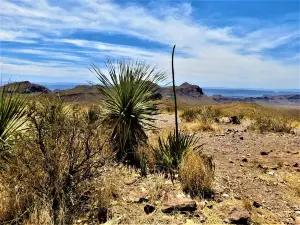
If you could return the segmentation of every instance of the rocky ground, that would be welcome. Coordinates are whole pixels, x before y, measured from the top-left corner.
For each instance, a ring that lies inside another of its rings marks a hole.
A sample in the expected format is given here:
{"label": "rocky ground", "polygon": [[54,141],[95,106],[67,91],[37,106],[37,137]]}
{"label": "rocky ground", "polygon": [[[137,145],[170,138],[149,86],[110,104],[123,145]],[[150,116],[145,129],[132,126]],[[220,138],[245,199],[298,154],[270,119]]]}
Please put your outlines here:
{"label": "rocky ground", "polygon": [[[214,224],[218,223],[251,224],[272,224],[276,223],[287,224],[299,224],[300,212],[300,134],[288,134],[270,133],[262,134],[246,129],[250,122],[244,121],[241,125],[221,124],[222,132],[218,133],[196,133],[201,138],[199,142],[204,143],[203,151],[214,157],[216,168],[214,188],[215,192],[213,199],[192,199],[181,191],[180,183],[177,181],[173,184],[161,175],[151,174],[146,178],[141,178],[138,171],[120,166],[108,167],[105,173],[106,184],[112,184],[111,190],[115,191],[115,198],[109,211],[109,219],[107,223],[116,224],[132,223],[173,224],[188,224],[201,223]],[[163,114],[159,116],[158,125],[165,130],[171,129],[173,125],[174,115]]]}

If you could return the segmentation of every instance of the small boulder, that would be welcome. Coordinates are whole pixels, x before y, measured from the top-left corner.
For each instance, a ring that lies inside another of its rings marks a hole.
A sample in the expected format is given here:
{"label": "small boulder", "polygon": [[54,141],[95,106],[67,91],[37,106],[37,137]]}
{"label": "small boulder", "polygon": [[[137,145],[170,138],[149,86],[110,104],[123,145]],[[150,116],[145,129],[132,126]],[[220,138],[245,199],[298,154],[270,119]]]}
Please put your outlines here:
{"label": "small boulder", "polygon": [[261,203],[254,201],[253,204],[254,207],[257,208],[261,207],[263,205]]}
{"label": "small boulder", "polygon": [[234,124],[240,124],[240,121],[237,116],[232,116],[231,118],[230,116],[231,123]]}
{"label": "small boulder", "polygon": [[235,207],[229,212],[228,216],[225,221],[232,224],[247,224],[249,223],[250,215],[249,211],[244,208],[240,207]]}
{"label": "small boulder", "polygon": [[248,159],[247,158],[243,158],[242,161],[244,162],[248,162]]}
{"label": "small boulder", "polygon": [[275,176],[277,175],[273,172],[270,171],[266,173],[271,176]]}
{"label": "small boulder", "polygon": [[171,213],[174,211],[178,211],[182,213],[195,211],[197,209],[197,205],[195,201],[191,199],[185,198],[177,198],[169,200],[167,202],[163,203],[162,212],[165,213]]}
{"label": "small boulder", "polygon": [[206,222],[207,218],[201,213],[203,212],[197,211],[193,214],[191,215],[194,217],[199,219],[197,220],[201,223],[202,223]]}
{"label": "small boulder", "polygon": [[223,196],[221,197],[227,198],[231,197],[227,194],[225,193],[221,195]]}
{"label": "small boulder", "polygon": [[264,151],[260,152],[260,154],[264,156],[270,154],[268,152]]}
{"label": "small boulder", "polygon": [[242,137],[239,137],[240,140],[244,140],[244,137],[240,136]]}
{"label": "small boulder", "polygon": [[147,215],[150,214],[155,211],[155,206],[151,205],[152,204],[148,204],[144,206],[144,211]]}
{"label": "small boulder", "polygon": [[128,193],[127,200],[128,202],[137,203],[147,202],[149,201],[148,196],[148,192],[146,191],[138,193],[131,191]]}
{"label": "small boulder", "polygon": [[222,119],[221,117],[219,121],[222,123],[226,123],[225,124],[231,123],[231,119],[228,117],[222,117]]}
{"label": "small boulder", "polygon": [[131,178],[133,177],[129,178],[128,178],[124,180],[124,184],[126,185],[130,185],[134,184],[137,180],[137,178],[135,177]]}
{"label": "small boulder", "polygon": [[299,165],[300,164],[296,163],[292,166],[295,167],[299,167]]}
{"label": "small boulder", "polygon": [[213,204],[207,204],[207,208],[212,209],[213,208]]}

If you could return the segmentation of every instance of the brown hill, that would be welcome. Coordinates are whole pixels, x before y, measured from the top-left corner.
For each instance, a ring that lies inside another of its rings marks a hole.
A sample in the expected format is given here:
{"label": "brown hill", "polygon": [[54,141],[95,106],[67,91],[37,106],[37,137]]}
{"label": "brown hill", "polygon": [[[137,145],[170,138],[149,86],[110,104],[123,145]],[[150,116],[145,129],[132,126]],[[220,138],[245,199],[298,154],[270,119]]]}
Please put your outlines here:
{"label": "brown hill", "polygon": [[39,93],[51,93],[51,90],[50,90],[42,85],[32,83],[28,81],[24,81],[20,82],[13,82],[5,85],[3,85],[9,89],[7,90],[14,90],[15,87],[18,87],[18,93],[26,94]]}
{"label": "brown hill", "polygon": [[92,103],[96,103],[103,99],[98,87],[97,86],[87,85],[79,85],[75,87],[74,88],[57,92],[63,100],[71,102],[72,101],[85,102]]}
{"label": "brown hill", "polygon": [[[71,89],[58,92],[63,99],[67,101],[82,101],[86,102],[95,103],[103,99],[103,98],[97,86],[87,85],[80,85]],[[192,85],[187,83],[183,83],[182,85],[176,87],[176,91],[179,102],[191,104],[195,105],[198,104],[212,104],[216,102],[213,99],[205,95],[200,87],[196,85]],[[160,100],[173,101],[173,90],[171,85],[167,87],[159,87],[157,91],[153,93],[152,100]]]}

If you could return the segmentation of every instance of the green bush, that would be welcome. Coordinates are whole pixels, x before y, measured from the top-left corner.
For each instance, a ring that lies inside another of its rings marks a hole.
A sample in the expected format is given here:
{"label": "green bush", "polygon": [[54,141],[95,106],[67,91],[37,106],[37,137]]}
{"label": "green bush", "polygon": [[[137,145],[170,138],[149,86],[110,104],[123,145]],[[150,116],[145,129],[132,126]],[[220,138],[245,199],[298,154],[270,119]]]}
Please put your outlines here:
{"label": "green bush", "polygon": [[107,61],[106,65],[108,69],[108,75],[104,74],[96,65],[92,64],[92,68],[91,70],[98,78],[102,86],[98,86],[101,92],[104,96],[104,103],[108,112],[105,120],[107,124],[112,125],[111,140],[112,147],[116,154],[117,159],[124,162],[127,161],[133,165],[139,166],[140,164],[136,152],[138,146],[146,143],[148,138],[146,133],[146,129],[153,129],[155,120],[153,116],[158,114],[158,107],[150,99],[153,92],[157,90],[158,86],[157,83],[165,79],[165,74],[148,65],[144,62],[133,62],[124,60],[116,63],[111,61]]}
{"label": "green bush", "polygon": [[212,108],[211,106],[206,106],[208,107],[205,107],[200,110],[199,111],[199,116],[202,121],[205,122],[209,120],[214,120],[221,115],[221,111],[217,109]]}

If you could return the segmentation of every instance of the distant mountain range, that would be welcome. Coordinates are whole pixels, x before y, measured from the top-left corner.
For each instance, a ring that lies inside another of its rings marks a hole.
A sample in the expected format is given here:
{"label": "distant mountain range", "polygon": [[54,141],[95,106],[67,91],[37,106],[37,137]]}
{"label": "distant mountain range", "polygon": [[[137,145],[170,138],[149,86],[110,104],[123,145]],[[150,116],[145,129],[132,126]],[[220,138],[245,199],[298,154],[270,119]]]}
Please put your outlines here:
{"label": "distant mountain range", "polygon": [[[203,92],[208,96],[220,95],[224,96],[237,97],[260,97],[266,95],[277,95],[296,94],[300,94],[300,89],[278,89],[270,90],[266,89],[238,88],[213,87],[202,87]],[[53,91],[57,89],[62,90],[71,89],[77,86],[82,85],[88,85],[85,83],[41,83],[41,85],[43,85],[49,89]]]}
{"label": "distant mountain range", "polygon": [[[289,92],[261,90],[226,89],[217,88],[207,89],[208,88],[203,89],[196,85],[193,85],[186,82],[176,87],[176,91],[179,102],[191,105],[210,104],[237,102],[246,102],[264,104],[295,106],[300,106],[300,96],[299,92]],[[5,86],[18,85],[20,93],[37,94],[42,93],[52,95],[50,94],[59,93],[60,97],[67,101],[91,102],[95,103],[102,99],[102,95],[99,90],[99,87],[91,85],[78,85],[74,87],[69,84],[47,85],[47,87],[39,84],[34,84],[27,81],[11,83]],[[165,87],[158,87],[158,89],[152,96],[152,100],[162,100],[166,102],[173,100],[173,91],[171,86]],[[211,92],[213,91],[214,95],[208,97],[207,93]],[[217,95],[214,93],[222,93]],[[234,95],[229,95],[233,93]]]}

